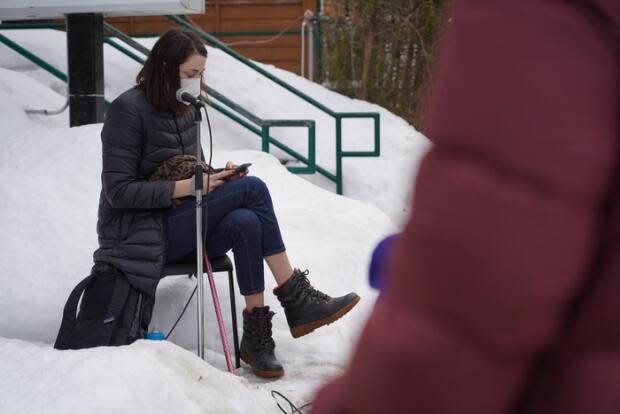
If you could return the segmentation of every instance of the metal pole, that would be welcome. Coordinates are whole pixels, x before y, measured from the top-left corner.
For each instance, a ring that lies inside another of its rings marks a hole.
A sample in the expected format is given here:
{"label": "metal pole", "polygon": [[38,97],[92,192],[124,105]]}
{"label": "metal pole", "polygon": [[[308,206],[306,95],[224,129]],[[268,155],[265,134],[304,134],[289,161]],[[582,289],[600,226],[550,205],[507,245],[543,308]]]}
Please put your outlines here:
{"label": "metal pole", "polygon": [[308,78],[310,81],[314,81],[314,24],[312,20],[309,20],[308,41],[308,71],[309,75]]}
{"label": "metal pole", "polygon": [[[314,32],[313,23],[314,15],[311,10],[306,10],[303,17],[301,33],[301,51],[302,59],[301,68],[302,66],[301,76],[305,78],[306,68],[306,61],[308,68],[308,79],[312,81],[314,76],[313,69],[314,64],[313,59],[314,49],[313,40]],[[308,41],[308,46],[307,51],[305,45]],[[306,26],[309,26],[308,31],[306,31]],[[305,36],[307,32],[308,36]]]}
{"label": "metal pole", "polygon": [[202,118],[199,105],[195,108],[196,145],[196,161],[194,184],[196,209],[196,244],[197,248],[196,252],[197,264],[197,284],[198,298],[197,303],[198,313],[197,317],[198,349],[198,356],[204,360],[204,285],[203,262],[203,246],[202,223],[203,219],[202,208],[203,168],[201,162],[201,148],[200,125]]}
{"label": "metal pole", "polygon": [[70,14],[66,16],[67,39],[68,81],[69,97],[70,127],[102,122],[104,111],[104,78],[103,55],[103,14]]}
{"label": "metal pole", "polygon": [[301,27],[301,77],[305,77],[305,47],[306,35],[305,37],[307,23],[305,19],[304,17]]}
{"label": "metal pole", "polygon": [[217,321],[227,365],[229,372],[234,373],[234,368],[225,329],[220,305],[210,263],[206,254],[203,244],[203,211],[202,198],[203,174],[200,132],[201,112],[202,103],[195,104],[196,147],[195,185],[196,209],[196,227],[197,265],[198,315],[197,319],[198,329],[198,354],[200,358],[204,360],[204,281],[203,263],[206,264],[208,277],[215,309]]}

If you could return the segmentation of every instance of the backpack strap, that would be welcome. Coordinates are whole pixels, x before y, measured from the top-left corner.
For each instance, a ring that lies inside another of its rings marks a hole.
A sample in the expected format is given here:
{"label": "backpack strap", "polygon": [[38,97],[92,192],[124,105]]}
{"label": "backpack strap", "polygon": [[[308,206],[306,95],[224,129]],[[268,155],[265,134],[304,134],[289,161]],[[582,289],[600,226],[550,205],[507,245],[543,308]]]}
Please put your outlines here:
{"label": "backpack strap", "polygon": [[87,344],[82,342],[83,338],[79,338],[80,333],[76,331],[77,314],[76,314],[78,303],[84,292],[97,276],[96,272],[95,272],[81,281],[72,291],[65,305],[62,322],[57,339],[54,345],[55,349],[63,350],[68,349],[76,349],[91,346],[109,345],[114,331],[120,319],[130,292],[130,285],[125,275],[119,272],[110,272],[108,275],[115,278],[112,294],[106,313],[95,332],[90,332]]}
{"label": "backpack strap", "polygon": [[99,331],[101,336],[101,345],[109,345],[115,328],[120,320],[131,289],[130,285],[125,275],[119,272],[115,272],[115,281],[111,299],[106,313],[102,322],[102,327]]}
{"label": "backpack strap", "polygon": [[65,305],[60,329],[54,347],[56,349],[62,350],[69,349],[71,337],[76,323],[76,313],[79,300],[88,286],[95,279],[95,274],[91,274],[78,283],[72,291]]}

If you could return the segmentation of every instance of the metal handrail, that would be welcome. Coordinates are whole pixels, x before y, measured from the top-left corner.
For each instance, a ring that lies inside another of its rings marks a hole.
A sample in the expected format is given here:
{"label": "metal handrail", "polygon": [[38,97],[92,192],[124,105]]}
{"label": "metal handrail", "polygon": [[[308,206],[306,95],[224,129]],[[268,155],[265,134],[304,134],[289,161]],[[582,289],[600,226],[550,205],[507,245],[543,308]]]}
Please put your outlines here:
{"label": "metal handrail", "polygon": [[[178,25],[199,35],[202,39],[221,50],[230,56],[264,76],[300,98],[334,118],[336,123],[336,173],[327,175],[318,170],[322,174],[336,182],[337,194],[343,194],[343,180],[342,159],[345,157],[376,157],[380,156],[380,114],[377,112],[340,112],[334,111],[308,95],[262,68],[255,63],[238,53],[215,37],[196,27],[188,21],[185,16],[181,16],[167,15],[166,17]],[[374,123],[374,147],[372,151],[342,151],[342,120],[346,118],[372,119]]]}
{"label": "metal handrail", "polygon": [[[68,79],[67,75],[62,72],[57,68],[49,63],[5,36],[0,33],[0,42],[4,44],[18,53],[24,57],[42,68],[57,78],[67,83]],[[106,108],[110,106],[110,102],[104,99],[104,104]]]}
{"label": "metal handrail", "polygon": [[110,24],[104,21],[103,24],[105,30],[108,34],[118,38],[119,39],[136,50],[142,53],[147,57],[151,51],[145,46],[144,46]]}
{"label": "metal handrail", "polygon": [[[261,137],[263,141],[262,149],[268,151],[270,143],[307,165],[307,167],[287,167],[292,171],[298,173],[311,173],[318,172],[336,183],[338,195],[343,193],[343,179],[342,158],[347,157],[375,157],[380,156],[380,115],[376,112],[340,112],[334,111],[296,88],[271,74],[224,44],[214,37],[195,27],[185,20],[177,16],[166,16],[171,20],[181,26],[196,33],[209,43],[219,48],[236,59],[260,73],[292,93],[334,118],[336,122],[336,170],[334,174],[315,164],[315,150],[314,146],[316,130],[313,120],[265,120],[258,117],[211,88],[207,90],[208,94],[216,98],[220,103],[208,101],[209,105],[234,121]],[[374,147],[372,151],[342,151],[342,120],[347,118],[370,119],[374,120]],[[269,135],[269,129],[274,126],[308,127],[308,137],[309,153],[307,158],[288,147],[275,138]],[[4,36],[0,34],[0,41],[62,80],[66,82],[66,75],[51,65]],[[147,55],[150,51],[127,35],[107,23],[103,23],[107,32],[137,50]],[[65,24],[55,23],[0,23],[0,29],[47,28],[63,28]],[[140,57],[108,37],[103,41],[140,63],[145,62]],[[249,122],[234,113],[235,112],[246,118]],[[107,107],[109,102],[105,101]]]}
{"label": "metal handrail", "polygon": [[[272,144],[286,153],[306,164],[306,168],[294,167],[286,167],[289,171],[300,174],[305,173],[310,174],[324,169],[315,166],[315,128],[314,121],[308,120],[291,120],[287,121],[273,120],[266,121],[259,118],[213,89],[207,86],[207,92],[222,103],[244,116],[257,125],[257,127],[239,117],[223,105],[203,97],[204,101],[215,109],[255,134],[263,140],[262,146],[265,147],[265,142]],[[308,126],[308,136],[309,154],[307,158],[282,143],[277,139],[265,133],[264,125],[284,123],[293,122],[296,125],[278,125],[282,126]],[[44,69],[62,81],[67,82],[67,75],[49,63],[0,33],[0,41],[18,53]],[[103,41],[142,65],[145,60],[108,38]],[[118,36],[119,39],[147,55],[150,51],[145,46],[138,47],[130,42],[122,32],[116,33],[110,24],[106,29],[116,35],[120,33],[125,36]],[[33,27],[38,29],[51,27],[56,28],[60,25],[40,24]],[[4,25],[4,29],[15,29],[22,28],[20,24]],[[111,104],[104,100],[107,107]],[[31,24],[27,25],[32,28]]]}
{"label": "metal handrail", "polygon": [[105,38],[104,37],[103,42],[113,47],[134,60],[143,64],[145,60],[141,58],[132,52],[117,43],[113,40],[109,38]]}
{"label": "metal handrail", "polygon": [[67,76],[57,68],[34,54],[21,46],[15,42],[0,33],[0,41],[24,57],[42,68],[57,78],[65,82],[68,80]]}
{"label": "metal handrail", "polygon": [[[286,167],[289,171],[299,174],[312,174],[318,171],[321,172],[326,171],[316,165],[316,133],[315,122],[312,120],[265,120],[260,118],[241,106],[223,95],[211,87],[206,86],[206,93],[228,107],[220,105],[204,96],[201,97],[203,101],[234,121],[261,137],[263,151],[268,153],[269,143],[273,145],[307,165],[306,167]],[[307,158],[290,148],[269,134],[269,128],[273,126],[288,127],[308,127],[308,156]],[[104,39],[105,42],[128,56],[140,64],[144,64],[145,60],[126,49],[110,39]],[[252,127],[250,123],[233,114],[230,110],[231,109],[255,124],[261,128]],[[150,51],[144,47],[141,49],[146,55]],[[118,40],[125,41],[122,35]]]}
{"label": "metal handrail", "polygon": [[23,23],[0,23],[0,30],[13,30],[36,29],[65,29],[65,23],[57,23],[35,22],[25,22]]}
{"label": "metal handrail", "polygon": [[209,43],[223,51],[230,56],[248,66],[261,74],[304,100],[312,105],[335,117],[336,113],[318,101],[270,73],[242,55],[232,49],[215,37],[196,27],[183,18],[173,15],[167,15],[166,17],[178,25],[191,31],[197,34]]}

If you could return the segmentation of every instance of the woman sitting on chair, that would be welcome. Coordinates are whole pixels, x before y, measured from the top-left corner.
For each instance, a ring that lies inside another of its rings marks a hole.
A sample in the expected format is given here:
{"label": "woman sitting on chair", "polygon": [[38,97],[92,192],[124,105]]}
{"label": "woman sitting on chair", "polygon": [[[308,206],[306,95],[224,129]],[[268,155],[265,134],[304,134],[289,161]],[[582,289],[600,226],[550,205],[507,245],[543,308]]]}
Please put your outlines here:
{"label": "woman sitting on chair", "polygon": [[[180,87],[188,88],[196,97],[200,94],[202,77],[208,52],[199,37],[189,32],[171,29],[157,41],[137,78],[137,85],[119,96],[108,109],[102,131],[103,155],[102,187],[97,228],[100,247],[95,253],[95,263],[108,263],[123,271],[135,287],[154,296],[157,283],[162,276],[164,265],[195,254],[196,247],[194,207],[191,178],[176,180],[148,180],[163,163],[184,154],[196,154],[196,127],[194,123],[194,107],[177,102],[175,94]],[[235,165],[229,161],[224,170],[204,177],[204,197],[205,247],[211,257],[221,256],[232,248],[240,292],[245,296],[246,307],[243,313],[243,334],[240,347],[242,359],[251,366],[256,375],[267,377],[281,377],[284,372],[274,353],[275,345],[271,335],[271,319],[274,314],[264,303],[264,258],[278,285],[273,291],[283,307],[293,337],[300,337],[343,316],[359,301],[359,296],[353,293],[335,299],[313,288],[307,279],[308,274],[292,267],[287,256],[267,186],[258,178],[235,173]]]}

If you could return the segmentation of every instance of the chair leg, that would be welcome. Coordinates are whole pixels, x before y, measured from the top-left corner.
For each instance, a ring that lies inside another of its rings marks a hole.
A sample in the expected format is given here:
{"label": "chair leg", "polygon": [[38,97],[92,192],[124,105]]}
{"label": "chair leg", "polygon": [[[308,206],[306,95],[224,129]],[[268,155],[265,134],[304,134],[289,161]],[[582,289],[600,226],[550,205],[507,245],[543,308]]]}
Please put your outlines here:
{"label": "chair leg", "polygon": [[233,271],[228,271],[229,281],[230,300],[231,306],[232,323],[233,327],[233,338],[235,357],[235,368],[240,368],[239,343],[238,335],[237,318],[236,313],[235,292],[233,275]]}

